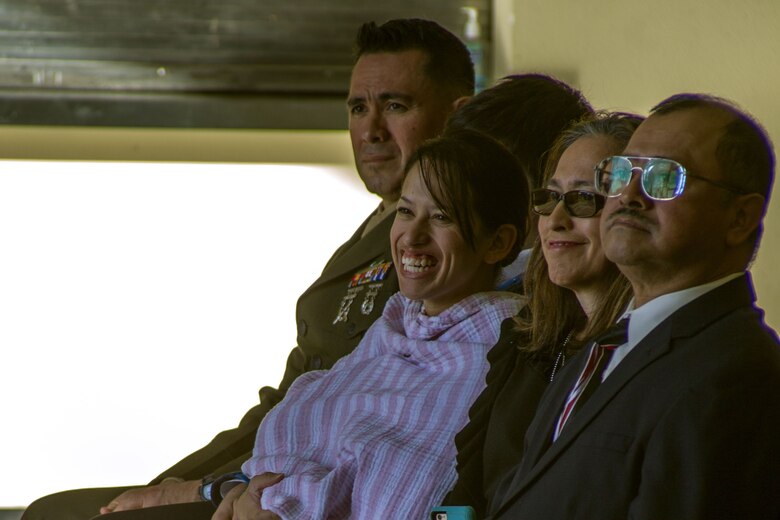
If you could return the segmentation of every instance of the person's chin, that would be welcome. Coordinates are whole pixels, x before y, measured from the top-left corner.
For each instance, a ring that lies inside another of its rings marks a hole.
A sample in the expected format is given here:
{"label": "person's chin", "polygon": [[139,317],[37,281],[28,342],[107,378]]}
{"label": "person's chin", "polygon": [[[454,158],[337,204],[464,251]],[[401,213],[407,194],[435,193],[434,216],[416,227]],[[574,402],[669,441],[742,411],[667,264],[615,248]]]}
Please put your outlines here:
{"label": "person's chin", "polygon": [[404,283],[399,280],[399,289],[402,295],[411,300],[421,300],[425,298],[426,294],[425,288],[421,287],[420,288],[420,284],[408,283]]}
{"label": "person's chin", "polygon": [[431,286],[430,281],[418,278],[407,278],[399,277],[399,284],[400,292],[407,298],[411,300],[424,300],[431,294]]}
{"label": "person's chin", "polygon": [[602,241],[604,253],[608,260],[620,266],[626,266],[635,264],[643,255],[642,251],[643,249],[641,240],[631,240],[624,236],[613,236],[606,242]]}
{"label": "person's chin", "polygon": [[365,171],[370,172],[375,175],[382,175],[389,171],[395,171],[398,169],[399,161],[394,157],[388,156],[388,157],[369,159],[361,161],[361,164]]}

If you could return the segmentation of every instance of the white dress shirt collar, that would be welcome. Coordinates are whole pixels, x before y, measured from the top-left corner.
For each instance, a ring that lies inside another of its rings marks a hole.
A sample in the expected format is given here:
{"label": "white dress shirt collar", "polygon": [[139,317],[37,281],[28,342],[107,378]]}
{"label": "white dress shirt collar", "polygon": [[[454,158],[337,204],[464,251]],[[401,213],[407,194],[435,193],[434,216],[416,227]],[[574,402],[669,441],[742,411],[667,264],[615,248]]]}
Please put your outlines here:
{"label": "white dress shirt collar", "polygon": [[606,378],[630,351],[664,320],[680,308],[701,296],[730,281],[744,275],[744,272],[737,272],[708,283],[657,297],[638,308],[633,309],[633,299],[629,304],[628,309],[620,318],[630,316],[627,343],[617,348],[602,376],[602,380]]}

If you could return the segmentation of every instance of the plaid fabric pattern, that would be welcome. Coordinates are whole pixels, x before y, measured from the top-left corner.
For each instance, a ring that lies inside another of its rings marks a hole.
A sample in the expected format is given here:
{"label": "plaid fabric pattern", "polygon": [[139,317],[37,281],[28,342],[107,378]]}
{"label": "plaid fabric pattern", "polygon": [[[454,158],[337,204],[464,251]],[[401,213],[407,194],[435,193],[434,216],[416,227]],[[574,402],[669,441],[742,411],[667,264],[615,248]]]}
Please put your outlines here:
{"label": "plaid fabric pattern", "polygon": [[355,351],[335,364],[331,370],[310,372],[299,377],[291,387],[285,399],[268,414],[259,429],[253,457],[244,464],[243,471],[250,476],[269,471],[285,474],[284,480],[263,492],[262,507],[286,519],[337,518],[341,519],[424,518],[432,507],[439,503],[456,479],[454,435],[467,423],[469,407],[483,388],[487,369],[486,352],[497,342],[502,320],[517,314],[524,301],[512,293],[490,292],[470,296],[437,316],[425,316],[420,302],[408,300],[399,293],[390,298],[380,319],[371,327]]}

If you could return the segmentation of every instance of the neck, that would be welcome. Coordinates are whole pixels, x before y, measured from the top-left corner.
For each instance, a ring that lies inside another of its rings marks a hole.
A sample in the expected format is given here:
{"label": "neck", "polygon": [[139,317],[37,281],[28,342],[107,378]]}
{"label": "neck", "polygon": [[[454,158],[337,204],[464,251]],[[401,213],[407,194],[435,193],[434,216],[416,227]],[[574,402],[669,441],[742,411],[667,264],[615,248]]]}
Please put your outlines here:
{"label": "neck", "polygon": [[379,205],[379,212],[384,213],[387,211],[395,209],[399,199],[399,196],[393,197],[387,197],[382,199]]}
{"label": "neck", "polygon": [[486,266],[482,273],[476,274],[472,284],[469,286],[469,290],[465,291],[453,300],[442,301],[438,301],[427,299],[423,299],[423,307],[425,315],[434,316],[439,315],[450,307],[458,303],[464,299],[472,295],[483,292],[489,292],[495,289],[495,278],[493,274],[492,266]]}
{"label": "neck", "polygon": [[396,207],[396,202],[387,203],[383,200],[379,205],[375,214],[375,217],[379,218],[383,218],[385,216],[390,212],[394,211]]}
{"label": "neck", "polygon": [[704,273],[690,273],[682,272],[673,279],[665,279],[658,276],[657,272],[644,273],[627,270],[623,271],[631,283],[634,296],[634,307],[638,308],[658,297],[709,283],[734,273],[744,271],[744,266],[720,266],[720,268]]}
{"label": "neck", "polygon": [[588,322],[591,320],[600,301],[600,297],[605,291],[601,288],[597,289],[581,290],[575,291],[575,295],[581,307],[586,315]]}

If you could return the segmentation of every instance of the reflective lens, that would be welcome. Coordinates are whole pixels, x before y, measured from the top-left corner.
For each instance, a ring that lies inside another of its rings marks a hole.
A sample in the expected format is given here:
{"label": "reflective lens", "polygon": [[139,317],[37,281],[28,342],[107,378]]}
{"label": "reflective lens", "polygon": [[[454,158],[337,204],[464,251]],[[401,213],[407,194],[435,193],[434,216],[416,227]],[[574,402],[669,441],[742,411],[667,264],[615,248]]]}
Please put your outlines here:
{"label": "reflective lens", "polygon": [[574,190],[562,194],[556,191],[549,189],[537,189],[532,192],[532,205],[533,211],[537,214],[545,216],[550,215],[561,200],[563,201],[565,210],[569,216],[576,217],[593,217],[603,208],[605,201],[605,197],[601,194],[590,191],[580,190]]}
{"label": "reflective lens", "polygon": [[631,180],[634,172],[641,172],[641,186],[645,194],[650,198],[656,200],[670,200],[680,195],[684,190],[687,173],[686,169],[679,163],[671,159],[659,158],[613,156],[605,159],[596,166],[596,188],[611,198],[620,195]]}

